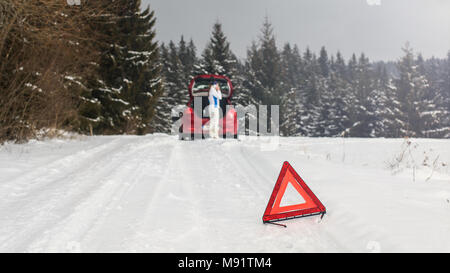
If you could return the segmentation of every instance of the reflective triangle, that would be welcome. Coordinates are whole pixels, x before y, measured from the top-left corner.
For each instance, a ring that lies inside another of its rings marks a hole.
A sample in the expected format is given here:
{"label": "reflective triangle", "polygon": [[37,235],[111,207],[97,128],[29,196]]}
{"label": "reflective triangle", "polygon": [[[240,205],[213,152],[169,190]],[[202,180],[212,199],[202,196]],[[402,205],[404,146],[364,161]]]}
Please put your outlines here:
{"label": "reflective triangle", "polygon": [[[288,162],[284,162],[283,166],[279,175],[263,217],[263,222],[277,221],[289,218],[319,214],[323,214],[327,211],[324,206]],[[300,196],[304,201],[297,204],[289,205],[281,205],[284,196],[288,185],[292,185]]]}

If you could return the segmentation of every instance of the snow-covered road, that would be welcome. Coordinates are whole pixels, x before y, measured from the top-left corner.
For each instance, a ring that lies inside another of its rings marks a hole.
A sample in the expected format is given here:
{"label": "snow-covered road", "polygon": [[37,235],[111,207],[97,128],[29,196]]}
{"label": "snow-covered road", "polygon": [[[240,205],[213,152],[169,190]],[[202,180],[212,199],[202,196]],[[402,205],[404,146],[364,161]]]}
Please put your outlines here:
{"label": "snow-covered road", "polygon": [[[263,139],[229,140],[178,141],[177,137],[162,135],[149,135],[144,137],[130,136],[85,137],[69,140],[33,141],[27,144],[7,144],[0,147],[0,252],[249,252],[343,252],[450,251],[450,140],[412,140],[410,145],[403,139],[371,139],[281,138],[279,146],[268,150]],[[284,160],[289,161],[326,207],[328,212],[321,222],[317,216],[286,221],[287,228],[262,224],[261,218]]]}

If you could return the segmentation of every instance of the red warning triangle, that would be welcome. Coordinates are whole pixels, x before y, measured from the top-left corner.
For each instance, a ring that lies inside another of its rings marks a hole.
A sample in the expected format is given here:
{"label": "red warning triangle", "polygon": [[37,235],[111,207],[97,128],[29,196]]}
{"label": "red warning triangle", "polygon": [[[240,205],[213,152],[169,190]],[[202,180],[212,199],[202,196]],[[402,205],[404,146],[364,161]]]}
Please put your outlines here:
{"label": "red warning triangle", "polygon": [[[263,222],[271,222],[289,219],[298,217],[313,216],[311,215],[325,214],[326,210],[324,206],[288,162],[284,162],[284,163],[274,188],[263,216]],[[299,204],[283,206],[280,205],[287,187],[290,183],[303,198],[304,202]]]}

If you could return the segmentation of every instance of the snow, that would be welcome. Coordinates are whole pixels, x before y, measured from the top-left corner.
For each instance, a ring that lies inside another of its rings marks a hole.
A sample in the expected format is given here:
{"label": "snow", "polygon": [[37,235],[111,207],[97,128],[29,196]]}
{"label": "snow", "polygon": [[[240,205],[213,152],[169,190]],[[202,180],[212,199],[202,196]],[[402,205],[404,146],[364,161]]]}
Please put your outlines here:
{"label": "snow", "polygon": [[288,183],[286,190],[280,202],[280,207],[288,206],[292,205],[303,204],[306,202],[302,197],[297,191],[291,183]]}
{"label": "snow", "polygon": [[[373,252],[450,252],[450,140],[408,139],[278,138],[268,147],[268,139],[263,139],[180,141],[174,136],[157,134],[144,136],[103,136],[33,141],[26,144],[7,144],[0,147],[0,252]],[[318,216],[285,221],[287,228],[262,223],[261,218],[284,160],[288,160],[326,207],[328,212],[321,222]]]}

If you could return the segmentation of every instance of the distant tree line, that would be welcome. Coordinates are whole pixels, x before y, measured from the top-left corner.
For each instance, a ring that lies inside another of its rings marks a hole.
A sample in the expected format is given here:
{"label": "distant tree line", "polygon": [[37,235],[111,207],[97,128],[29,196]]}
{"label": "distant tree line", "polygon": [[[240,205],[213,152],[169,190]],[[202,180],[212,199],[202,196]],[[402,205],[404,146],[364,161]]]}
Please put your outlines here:
{"label": "distant tree line", "polygon": [[0,5],[0,143],[10,140],[19,141],[61,131],[71,131],[83,134],[144,134],[156,132],[170,132],[172,107],[186,104],[188,100],[187,86],[191,78],[200,74],[217,74],[229,76],[235,87],[234,104],[247,105],[280,105],[281,133],[286,136],[419,137],[450,138],[450,53],[446,59],[425,59],[405,45],[403,57],[394,63],[373,63],[363,54],[346,59],[339,53],[331,54],[323,47],[318,55],[309,49],[301,52],[297,46],[288,43],[278,48],[272,26],[266,17],[258,40],[249,44],[246,59],[239,59],[232,51],[220,23],[214,23],[210,40],[200,55],[193,41],[181,37],[180,41],[161,44],[156,41],[155,14],[150,8],[142,10],[140,0],[103,0],[93,1],[81,0],[79,5],[69,6],[65,0],[1,0]]}
{"label": "distant tree line", "polygon": [[351,56],[349,60],[345,60],[341,53],[329,54],[323,46],[318,55],[308,48],[302,53],[297,46],[287,43],[281,48],[277,47],[273,28],[267,17],[265,18],[258,41],[252,42],[247,51],[247,57],[243,60],[239,60],[232,51],[220,23],[214,24],[211,37],[201,56],[197,57],[196,47],[191,39],[188,43],[183,36],[176,45],[172,40],[168,45],[162,44],[160,48],[164,82],[163,103],[158,106],[156,126],[160,132],[170,132],[170,109],[179,104],[185,104],[188,98],[187,89],[188,82],[193,76],[201,74],[220,74],[230,77],[235,87],[235,97],[232,103],[243,105],[280,105],[280,115],[281,131],[284,136],[304,136],[327,137],[343,136],[358,137],[417,137],[450,138],[450,51],[446,59],[433,58],[426,60],[407,45],[403,48],[404,56],[394,63],[377,62],[373,64],[365,54]]}

